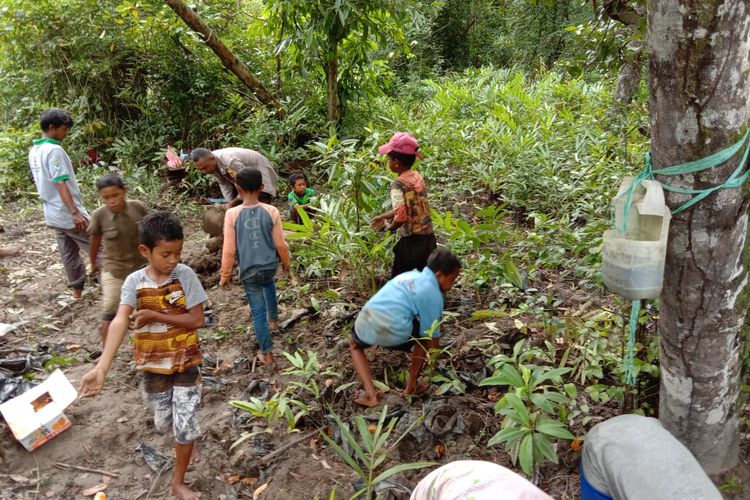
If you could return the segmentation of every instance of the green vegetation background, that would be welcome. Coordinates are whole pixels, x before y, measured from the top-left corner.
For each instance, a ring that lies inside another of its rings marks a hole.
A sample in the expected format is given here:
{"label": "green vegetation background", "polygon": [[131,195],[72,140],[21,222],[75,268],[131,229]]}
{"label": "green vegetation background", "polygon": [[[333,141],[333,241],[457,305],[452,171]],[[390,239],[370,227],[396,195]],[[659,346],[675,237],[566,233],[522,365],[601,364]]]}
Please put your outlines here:
{"label": "green vegetation background", "polygon": [[[564,283],[569,292],[597,289],[601,235],[609,222],[609,205],[622,177],[638,169],[647,147],[646,91],[641,87],[630,105],[613,101],[619,66],[637,53],[638,33],[625,30],[581,0],[425,1],[206,0],[189,4],[278,99],[287,114],[281,121],[259,103],[163,2],[152,0],[113,2],[105,0],[4,0],[0,16],[0,204],[36,195],[27,164],[28,145],[38,134],[39,111],[52,106],[68,109],[76,123],[65,145],[74,162],[89,207],[97,206],[94,179],[111,166],[123,172],[135,196],[160,207],[186,203],[185,196],[205,193],[211,179],[189,173],[182,191],[165,191],[164,152],[168,144],[180,149],[238,146],[259,150],[273,161],[281,173],[304,169],[320,196],[321,217],[292,228],[305,243],[295,248],[296,265],[309,277],[342,279],[366,295],[376,288],[391,258],[389,239],[370,231],[367,221],[387,204],[389,175],[375,148],[397,130],[408,130],[420,140],[425,159],[416,166],[426,177],[440,240],[462,256],[467,268],[461,279],[462,290],[478,310],[474,319],[508,317],[521,332],[545,331],[545,348],[493,359],[494,384],[514,386],[521,399],[504,401],[497,409],[505,417],[504,434],[494,437],[526,466],[554,456],[546,440],[570,436],[548,421],[549,417],[571,429],[585,427],[590,401],[624,400],[621,376],[623,315],[608,309],[580,314],[560,309],[560,298],[536,288],[539,283]],[[333,30],[344,30],[337,51],[343,119],[337,124],[326,123],[325,41]],[[656,377],[655,345],[651,340],[635,368]],[[514,424],[532,419],[546,436],[513,433]],[[569,347],[562,362],[556,355],[554,343],[562,338]],[[88,150],[96,151],[102,161],[98,166],[86,162]],[[443,376],[447,389],[462,391],[454,378]],[[588,399],[580,397],[575,385],[585,389]]]}

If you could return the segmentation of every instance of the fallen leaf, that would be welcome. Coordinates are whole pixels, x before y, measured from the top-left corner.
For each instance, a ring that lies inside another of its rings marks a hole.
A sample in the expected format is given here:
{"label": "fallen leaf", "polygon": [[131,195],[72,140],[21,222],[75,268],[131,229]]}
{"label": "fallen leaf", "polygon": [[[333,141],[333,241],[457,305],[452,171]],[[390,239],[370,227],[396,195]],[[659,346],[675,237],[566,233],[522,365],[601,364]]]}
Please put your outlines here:
{"label": "fallen leaf", "polygon": [[122,417],[118,419],[115,421],[118,423],[124,423],[128,421],[128,418],[126,417]]}
{"label": "fallen leaf", "polygon": [[100,492],[102,492],[107,488],[107,484],[101,483],[95,486],[85,489],[81,494],[84,496],[93,496]]}
{"label": "fallen leaf", "polygon": [[225,480],[225,482],[229,484],[234,484],[240,481],[241,477],[239,474],[229,475]]}
{"label": "fallen leaf", "polygon": [[326,461],[325,459],[321,459],[320,462],[323,467],[327,470],[331,470],[332,468]]}
{"label": "fallen leaf", "polygon": [[440,442],[439,442],[435,445],[434,449],[436,454],[436,458],[440,459],[440,458],[444,457],[446,452],[446,448],[444,444]]}
{"label": "fallen leaf", "polygon": [[377,430],[377,425],[375,424],[369,424],[368,427],[368,431],[371,433],[375,433]]}
{"label": "fallen leaf", "polygon": [[79,344],[70,344],[66,346],[66,350],[69,351],[74,351],[80,349],[82,346]]}
{"label": "fallen leaf", "polygon": [[240,483],[246,485],[253,485],[257,483],[258,482],[258,478],[252,477],[246,477],[242,479],[241,478]]}
{"label": "fallen leaf", "polygon": [[330,387],[334,382],[335,381],[331,378],[329,378],[325,380],[325,385],[326,387]]}
{"label": "fallen leaf", "polygon": [[9,477],[16,483],[25,484],[30,482],[30,480],[24,476],[20,475],[11,474]]}
{"label": "fallen leaf", "polygon": [[581,439],[577,437],[571,442],[571,449],[576,452],[579,452],[583,444]]}
{"label": "fallen leaf", "polygon": [[259,487],[254,491],[253,496],[253,500],[257,500],[267,488],[269,483],[265,483]]}

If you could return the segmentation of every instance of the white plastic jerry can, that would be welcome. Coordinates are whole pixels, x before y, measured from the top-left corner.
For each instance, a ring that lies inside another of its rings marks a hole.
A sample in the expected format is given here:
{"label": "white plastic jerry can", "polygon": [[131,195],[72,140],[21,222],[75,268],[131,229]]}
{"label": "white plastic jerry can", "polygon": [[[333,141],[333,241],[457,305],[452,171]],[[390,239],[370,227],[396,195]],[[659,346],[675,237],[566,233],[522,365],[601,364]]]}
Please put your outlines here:
{"label": "white plastic jerry can", "polygon": [[625,177],[615,199],[615,227],[605,232],[603,237],[602,260],[602,278],[605,285],[613,292],[628,300],[651,299],[658,297],[662,288],[669,224],[671,213],[665,203],[663,190],[659,181],[645,180],[634,189],[629,211],[625,222],[625,204],[627,200],[627,191],[633,181],[633,177]]}

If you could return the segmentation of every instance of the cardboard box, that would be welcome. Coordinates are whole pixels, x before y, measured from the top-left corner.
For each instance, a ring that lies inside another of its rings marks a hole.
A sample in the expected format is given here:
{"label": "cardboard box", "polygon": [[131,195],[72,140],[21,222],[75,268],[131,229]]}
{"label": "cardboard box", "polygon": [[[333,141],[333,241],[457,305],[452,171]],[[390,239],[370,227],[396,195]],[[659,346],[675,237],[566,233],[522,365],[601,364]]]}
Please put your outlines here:
{"label": "cardboard box", "polygon": [[0,405],[0,412],[8,424],[15,437],[27,450],[32,451],[69,428],[72,424],[68,418],[64,415],[63,410],[77,399],[77,391],[68,380],[62,371],[58,369],[39,385],[12,399]]}

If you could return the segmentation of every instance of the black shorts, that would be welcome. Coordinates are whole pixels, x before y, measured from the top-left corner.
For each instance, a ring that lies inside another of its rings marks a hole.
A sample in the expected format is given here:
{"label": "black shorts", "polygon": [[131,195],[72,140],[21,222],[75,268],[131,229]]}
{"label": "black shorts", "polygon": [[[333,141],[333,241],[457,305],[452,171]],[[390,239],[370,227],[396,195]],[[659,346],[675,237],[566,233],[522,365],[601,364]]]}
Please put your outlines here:
{"label": "black shorts", "polygon": [[394,259],[391,278],[403,273],[416,269],[421,271],[426,265],[429,255],[437,248],[435,234],[429,234],[427,235],[414,235],[403,237],[397,242],[393,249],[394,255]]}
{"label": "black shorts", "polygon": [[[394,346],[382,346],[387,349],[400,351],[411,352],[416,342],[416,338],[420,337],[420,327],[419,320],[415,318],[413,321],[412,337],[405,343]],[[354,325],[353,324],[351,334],[354,342],[357,346],[365,350],[373,345],[369,344],[361,340],[358,336]]]}

